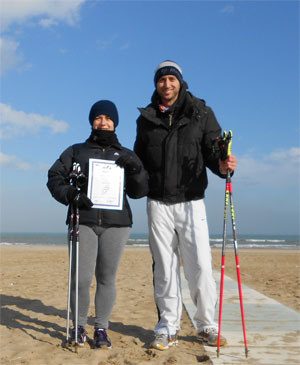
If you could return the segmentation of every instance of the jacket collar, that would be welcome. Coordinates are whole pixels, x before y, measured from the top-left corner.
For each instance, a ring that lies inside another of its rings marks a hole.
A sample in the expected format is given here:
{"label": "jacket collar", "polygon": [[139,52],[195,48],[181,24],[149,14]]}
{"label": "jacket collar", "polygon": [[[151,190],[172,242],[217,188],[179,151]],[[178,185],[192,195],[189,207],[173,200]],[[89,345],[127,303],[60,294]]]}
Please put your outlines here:
{"label": "jacket collar", "polygon": [[[88,138],[85,142],[86,145],[91,148],[98,148],[100,147],[97,143],[93,141]],[[122,145],[119,143],[113,143],[113,144],[107,147],[104,148],[108,148],[112,147],[120,150],[122,149]]]}

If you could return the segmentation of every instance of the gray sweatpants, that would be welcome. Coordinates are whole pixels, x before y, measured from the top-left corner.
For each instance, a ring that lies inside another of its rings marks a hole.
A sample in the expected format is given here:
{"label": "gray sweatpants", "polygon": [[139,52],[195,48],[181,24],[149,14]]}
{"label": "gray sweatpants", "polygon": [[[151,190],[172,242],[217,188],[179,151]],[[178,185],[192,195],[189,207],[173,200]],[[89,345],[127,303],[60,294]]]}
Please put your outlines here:
{"label": "gray sweatpants", "polygon": [[[96,315],[94,324],[95,328],[102,328],[107,329],[109,320],[116,297],[116,285],[115,285],[117,269],[126,243],[129,237],[130,227],[120,227],[103,228],[98,226],[90,227],[83,225],[79,225],[79,251],[78,306],[78,325],[82,326],[86,326],[90,300],[90,286],[95,272],[96,281],[95,306],[95,311]],[[73,244],[72,267],[71,304],[72,318],[75,327],[75,269],[76,263],[75,244]]]}

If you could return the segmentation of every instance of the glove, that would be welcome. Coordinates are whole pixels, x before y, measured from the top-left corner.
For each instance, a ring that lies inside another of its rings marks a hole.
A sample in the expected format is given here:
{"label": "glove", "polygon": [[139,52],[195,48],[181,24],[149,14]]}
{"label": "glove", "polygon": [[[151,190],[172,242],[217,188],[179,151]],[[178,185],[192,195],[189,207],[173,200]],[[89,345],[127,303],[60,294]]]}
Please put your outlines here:
{"label": "glove", "polygon": [[118,158],[115,163],[119,166],[125,168],[126,172],[129,173],[139,173],[141,169],[141,165],[136,161],[132,155],[123,155]]}
{"label": "glove", "polygon": [[75,204],[77,201],[78,207],[78,208],[90,210],[93,205],[92,201],[88,198],[86,194],[82,192],[81,192],[79,193],[78,193],[74,200]]}
{"label": "glove", "polygon": [[67,194],[67,199],[69,203],[69,204],[74,203],[78,205],[78,208],[90,210],[93,205],[92,201],[88,198],[86,194],[82,192],[79,192],[75,187],[71,186],[68,191]]}

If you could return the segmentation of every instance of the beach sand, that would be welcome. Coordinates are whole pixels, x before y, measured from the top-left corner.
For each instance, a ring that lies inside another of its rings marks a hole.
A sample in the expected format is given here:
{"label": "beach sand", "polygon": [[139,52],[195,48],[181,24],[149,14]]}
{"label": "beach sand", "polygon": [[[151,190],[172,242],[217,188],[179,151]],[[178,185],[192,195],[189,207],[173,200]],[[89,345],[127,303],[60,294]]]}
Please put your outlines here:
{"label": "beach sand", "polygon": [[[60,365],[79,364],[84,365],[125,364],[129,365],[158,364],[207,364],[204,346],[196,341],[196,332],[184,310],[182,320],[182,328],[179,335],[180,345],[163,352],[148,348],[153,336],[152,330],[157,320],[157,314],[153,296],[152,273],[152,261],[148,248],[134,247],[126,247],[119,269],[117,279],[118,293],[108,332],[114,347],[110,350],[92,350],[88,344],[78,350],[77,354],[69,349],[64,348],[66,321],[68,262],[67,248],[60,246],[2,246],[0,250],[1,256],[1,358],[0,364]],[[251,287],[289,307],[300,312],[299,273],[299,251],[293,250],[253,249],[239,249],[242,283]],[[236,280],[236,272],[233,250],[227,249],[225,274]],[[89,336],[93,337],[93,295],[95,288],[95,281],[91,288],[91,303],[87,328]],[[213,249],[213,261],[215,270],[219,270],[221,259],[221,249]]]}

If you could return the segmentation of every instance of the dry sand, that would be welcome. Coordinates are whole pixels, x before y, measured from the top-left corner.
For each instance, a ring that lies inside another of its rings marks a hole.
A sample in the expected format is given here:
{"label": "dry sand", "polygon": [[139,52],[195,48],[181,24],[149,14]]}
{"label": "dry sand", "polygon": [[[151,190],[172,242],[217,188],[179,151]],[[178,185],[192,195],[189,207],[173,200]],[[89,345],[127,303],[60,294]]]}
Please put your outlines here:
{"label": "dry sand", "polygon": [[[108,333],[112,341],[113,350],[92,350],[87,343],[84,348],[80,348],[77,354],[64,347],[66,320],[68,260],[66,247],[44,246],[0,247],[1,262],[1,364],[60,365],[79,364],[84,365],[125,364],[129,365],[158,364],[207,364],[204,347],[196,341],[196,333],[186,313],[182,316],[182,329],[179,336],[180,344],[167,351],[159,351],[148,348],[152,338],[152,331],[157,319],[156,309],[153,297],[151,258],[148,248],[127,247],[121,262],[117,278],[118,293],[117,301],[112,313],[110,327]],[[251,287],[293,309],[300,312],[299,273],[299,251],[291,250],[239,249],[242,283]],[[236,275],[233,251],[227,250],[225,274],[235,279]],[[93,320],[94,310],[92,300],[87,329],[89,335],[93,336]],[[214,268],[219,270],[221,258],[221,250],[213,249]],[[94,281],[91,290],[93,295],[95,287]]]}

